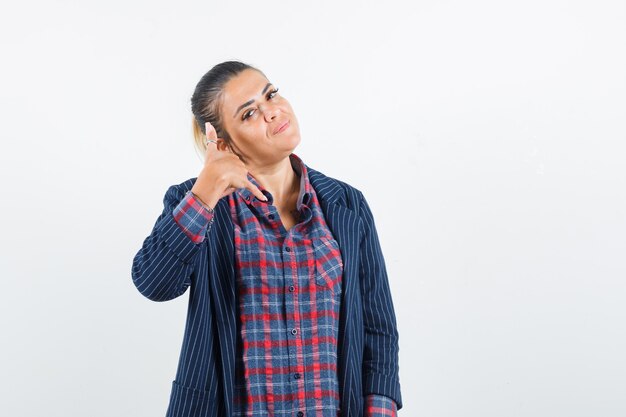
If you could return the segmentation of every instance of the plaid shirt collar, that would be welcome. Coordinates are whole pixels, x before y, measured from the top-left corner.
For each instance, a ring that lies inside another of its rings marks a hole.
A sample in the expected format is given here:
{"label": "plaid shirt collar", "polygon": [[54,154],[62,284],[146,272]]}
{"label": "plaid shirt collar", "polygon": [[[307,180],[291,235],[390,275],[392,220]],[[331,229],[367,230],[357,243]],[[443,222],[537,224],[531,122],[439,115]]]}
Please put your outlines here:
{"label": "plaid shirt collar", "polygon": [[[294,170],[300,177],[300,190],[297,202],[297,209],[300,210],[302,205],[310,202],[312,190],[308,174],[307,168],[299,156],[292,152],[289,156],[291,164]],[[268,199],[267,203],[257,199],[255,195],[247,188],[243,187],[236,190],[240,197],[250,205],[267,204],[273,204],[273,198],[269,192],[260,185],[254,177],[249,172],[247,177],[253,184],[259,188]]]}

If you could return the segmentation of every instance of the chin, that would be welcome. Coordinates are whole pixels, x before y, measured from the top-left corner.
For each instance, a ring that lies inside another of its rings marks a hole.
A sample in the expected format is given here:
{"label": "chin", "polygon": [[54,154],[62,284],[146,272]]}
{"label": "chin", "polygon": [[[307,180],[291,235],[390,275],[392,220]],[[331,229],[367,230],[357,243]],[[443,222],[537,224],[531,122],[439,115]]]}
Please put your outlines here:
{"label": "chin", "polygon": [[280,138],[281,141],[287,146],[296,148],[295,147],[300,144],[301,140],[300,134],[298,133],[292,133],[294,134],[287,135]]}

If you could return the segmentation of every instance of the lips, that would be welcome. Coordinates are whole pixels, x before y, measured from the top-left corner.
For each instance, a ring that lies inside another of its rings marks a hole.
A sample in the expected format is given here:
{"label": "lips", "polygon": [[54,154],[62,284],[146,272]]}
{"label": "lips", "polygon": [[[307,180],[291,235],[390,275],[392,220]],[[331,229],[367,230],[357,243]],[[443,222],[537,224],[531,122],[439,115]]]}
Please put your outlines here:
{"label": "lips", "polygon": [[287,121],[280,125],[273,133],[273,134],[277,134],[280,133],[286,129],[290,125],[290,121],[288,119]]}

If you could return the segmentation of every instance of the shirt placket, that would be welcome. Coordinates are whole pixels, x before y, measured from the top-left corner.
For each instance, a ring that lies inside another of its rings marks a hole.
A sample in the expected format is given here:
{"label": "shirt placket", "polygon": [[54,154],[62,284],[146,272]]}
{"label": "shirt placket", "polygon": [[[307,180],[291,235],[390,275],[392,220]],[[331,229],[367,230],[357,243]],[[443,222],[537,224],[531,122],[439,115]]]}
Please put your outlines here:
{"label": "shirt placket", "polygon": [[285,279],[286,291],[285,303],[287,334],[287,346],[289,362],[289,372],[290,384],[292,396],[295,400],[293,406],[297,411],[295,416],[300,416],[304,415],[306,400],[305,370],[307,366],[304,360],[304,351],[302,329],[302,321],[300,303],[300,298],[299,271],[298,264],[301,263],[303,247],[295,245],[292,237],[290,232],[282,245],[284,263],[283,271],[286,271]]}

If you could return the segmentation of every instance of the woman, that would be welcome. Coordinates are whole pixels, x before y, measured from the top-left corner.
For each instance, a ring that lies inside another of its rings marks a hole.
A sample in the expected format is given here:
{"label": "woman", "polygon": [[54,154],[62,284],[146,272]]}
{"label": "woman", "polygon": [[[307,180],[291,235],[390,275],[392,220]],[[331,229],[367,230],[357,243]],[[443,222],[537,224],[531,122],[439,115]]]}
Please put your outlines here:
{"label": "woman", "polygon": [[196,145],[205,152],[205,165],[197,177],[169,187],[164,197],[164,209],[133,261],[132,280],[141,294],[154,301],[165,301],[178,297],[190,288],[189,305],[183,344],[166,416],[394,416],[402,406],[398,370],[398,334],[387,274],[371,210],[360,191],[307,166],[293,151],[300,142],[298,121],[289,103],[260,70],[236,60],[215,65],[198,83],[191,100]]}

